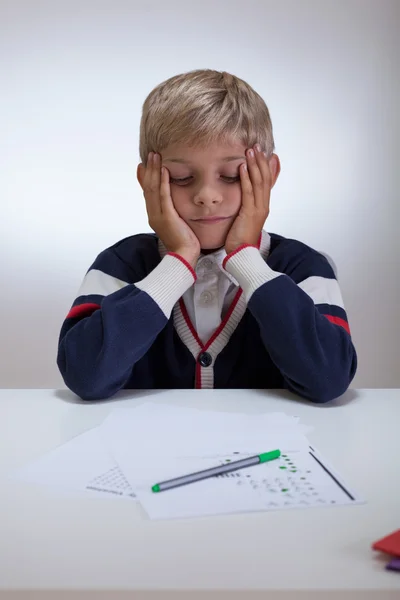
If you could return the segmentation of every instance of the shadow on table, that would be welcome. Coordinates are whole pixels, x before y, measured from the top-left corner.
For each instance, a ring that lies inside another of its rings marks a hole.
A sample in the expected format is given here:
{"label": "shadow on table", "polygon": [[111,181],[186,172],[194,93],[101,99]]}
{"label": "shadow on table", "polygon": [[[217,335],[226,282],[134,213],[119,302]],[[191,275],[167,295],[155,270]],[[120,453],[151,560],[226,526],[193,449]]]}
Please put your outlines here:
{"label": "shadow on table", "polygon": [[[158,395],[166,390],[155,389],[145,390],[136,390],[132,389],[119,391],[113,396],[107,399],[83,400],[68,389],[61,389],[54,392],[55,397],[65,402],[73,404],[78,404],[107,403],[130,399],[135,400]],[[295,394],[283,389],[272,390],[256,390],[261,394],[267,395],[273,393],[274,397],[281,397],[287,401],[291,401],[295,403],[310,405],[323,409],[341,407],[353,402],[361,396],[356,389],[349,389],[341,396],[329,402],[323,403],[314,403]]]}
{"label": "shadow on table", "polygon": [[54,395],[57,398],[65,402],[73,404],[89,404],[96,403],[94,404],[108,403],[118,401],[125,399],[139,399],[155,395],[160,393],[160,390],[155,389],[153,390],[122,390],[113,396],[105,399],[83,400],[71,391],[67,389],[61,389],[59,390],[55,390]]}
{"label": "shadow on table", "polygon": [[[285,400],[300,404],[311,406],[322,409],[334,408],[348,405],[349,403],[353,403],[362,395],[355,389],[349,389],[341,396],[331,401],[322,403],[312,402],[295,394],[284,389],[273,390],[275,398],[280,397]],[[269,390],[258,390],[262,393],[268,394]]]}

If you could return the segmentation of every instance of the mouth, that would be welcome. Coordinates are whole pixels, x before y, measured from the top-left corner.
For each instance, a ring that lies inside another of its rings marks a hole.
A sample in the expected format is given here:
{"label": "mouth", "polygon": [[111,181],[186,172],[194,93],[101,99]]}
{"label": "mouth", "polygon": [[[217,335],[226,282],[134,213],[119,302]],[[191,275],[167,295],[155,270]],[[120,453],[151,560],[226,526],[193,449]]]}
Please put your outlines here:
{"label": "mouth", "polygon": [[224,221],[229,219],[231,217],[223,217],[213,216],[211,217],[207,217],[196,219],[194,219],[195,222],[201,224],[213,224]]}

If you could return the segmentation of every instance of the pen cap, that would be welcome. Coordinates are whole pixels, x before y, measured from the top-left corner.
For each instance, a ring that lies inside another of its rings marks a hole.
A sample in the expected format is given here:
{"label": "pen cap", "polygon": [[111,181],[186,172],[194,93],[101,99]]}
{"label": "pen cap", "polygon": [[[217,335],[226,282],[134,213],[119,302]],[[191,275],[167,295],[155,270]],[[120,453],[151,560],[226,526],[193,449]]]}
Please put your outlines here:
{"label": "pen cap", "polygon": [[259,456],[260,463],[266,462],[280,457],[281,453],[280,450],[275,450],[273,451],[261,454]]}

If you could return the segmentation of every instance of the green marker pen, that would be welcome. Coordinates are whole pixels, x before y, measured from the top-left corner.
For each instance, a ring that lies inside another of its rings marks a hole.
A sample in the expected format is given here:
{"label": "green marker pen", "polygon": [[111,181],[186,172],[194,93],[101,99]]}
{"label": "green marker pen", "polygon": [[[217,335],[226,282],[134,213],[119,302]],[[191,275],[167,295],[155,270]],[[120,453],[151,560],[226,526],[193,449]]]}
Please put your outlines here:
{"label": "green marker pen", "polygon": [[250,457],[216,467],[211,468],[162,482],[161,482],[152,486],[152,492],[159,492],[185,485],[218,475],[232,472],[237,470],[273,460],[279,458],[281,454],[280,450],[275,450],[269,452]]}

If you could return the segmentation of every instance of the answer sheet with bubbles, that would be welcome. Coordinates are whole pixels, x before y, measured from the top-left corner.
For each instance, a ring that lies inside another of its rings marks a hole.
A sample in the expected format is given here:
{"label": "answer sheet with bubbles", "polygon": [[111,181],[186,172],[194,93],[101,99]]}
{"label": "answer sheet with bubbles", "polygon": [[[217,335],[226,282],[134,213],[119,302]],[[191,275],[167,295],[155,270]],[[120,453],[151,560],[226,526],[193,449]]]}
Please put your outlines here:
{"label": "answer sheet with bubbles", "polygon": [[[145,481],[135,487],[136,495],[151,519],[187,518],[210,515],[299,508],[330,507],[363,503],[362,499],[342,481],[338,474],[327,464],[316,450],[310,447],[307,451],[289,452],[284,454],[278,459],[159,493],[152,493],[149,483],[160,482],[156,472],[162,473],[154,464],[147,462]],[[168,471],[168,478],[237,460],[245,456],[237,453],[215,459],[200,460],[177,459],[173,470]]]}

